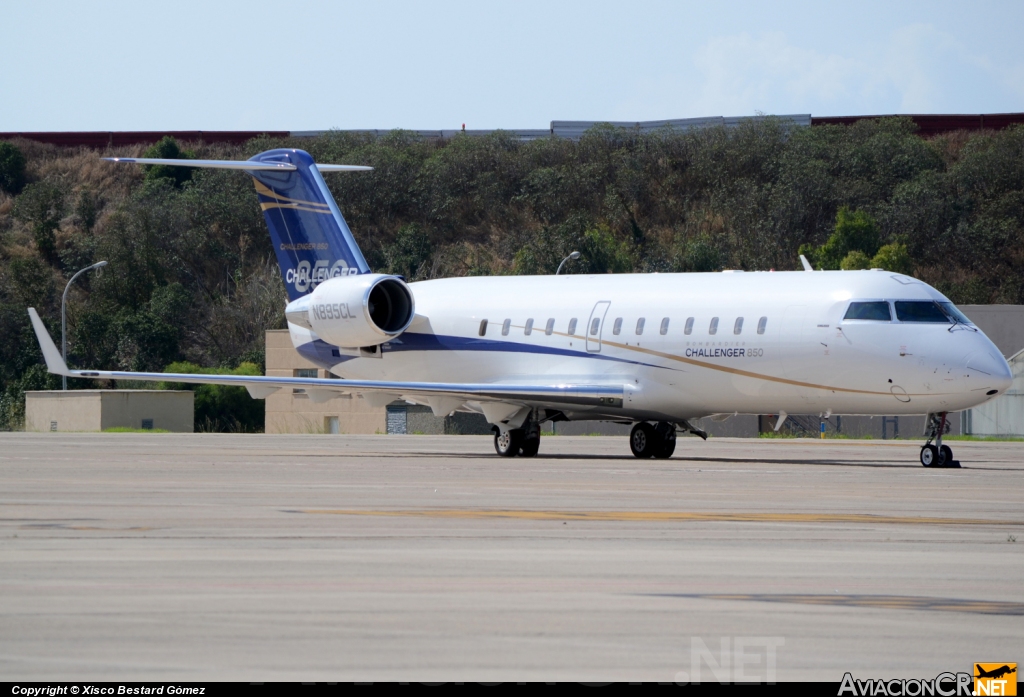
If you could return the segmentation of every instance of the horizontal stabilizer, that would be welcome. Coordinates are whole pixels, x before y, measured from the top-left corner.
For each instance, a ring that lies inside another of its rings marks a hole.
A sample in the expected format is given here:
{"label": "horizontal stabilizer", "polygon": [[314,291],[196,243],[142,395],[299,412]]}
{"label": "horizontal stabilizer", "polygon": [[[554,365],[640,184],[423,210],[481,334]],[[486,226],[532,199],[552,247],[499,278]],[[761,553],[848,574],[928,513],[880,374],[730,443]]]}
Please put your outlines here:
{"label": "horizontal stabilizer", "polygon": [[[294,171],[298,168],[293,164],[286,162],[274,162],[247,160],[243,161],[227,160],[198,160],[176,159],[140,158],[112,157],[103,159],[110,162],[139,164],[144,165],[158,165],[254,171]],[[365,171],[370,171],[374,168],[367,166],[351,165],[317,164],[317,169],[322,172]]]}

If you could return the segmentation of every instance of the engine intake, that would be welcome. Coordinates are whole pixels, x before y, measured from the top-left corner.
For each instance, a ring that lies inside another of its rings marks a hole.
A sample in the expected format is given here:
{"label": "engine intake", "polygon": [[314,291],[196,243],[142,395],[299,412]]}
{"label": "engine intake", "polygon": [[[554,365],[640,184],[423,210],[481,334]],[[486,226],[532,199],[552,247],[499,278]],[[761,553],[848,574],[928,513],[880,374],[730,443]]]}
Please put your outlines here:
{"label": "engine intake", "polygon": [[291,302],[285,310],[288,322],[311,329],[323,340],[341,347],[355,347],[374,346],[398,336],[407,329],[415,315],[415,306],[411,289],[399,277],[377,274],[334,277],[320,284],[308,295]]}

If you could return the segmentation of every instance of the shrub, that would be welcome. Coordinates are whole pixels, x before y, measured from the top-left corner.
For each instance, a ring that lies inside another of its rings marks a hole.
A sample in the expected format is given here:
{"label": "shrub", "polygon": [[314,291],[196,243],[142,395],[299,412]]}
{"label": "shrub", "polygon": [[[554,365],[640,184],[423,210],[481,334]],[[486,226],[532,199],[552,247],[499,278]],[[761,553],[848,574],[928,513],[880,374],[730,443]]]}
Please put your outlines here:
{"label": "shrub", "polygon": [[53,179],[46,180],[27,186],[21,194],[16,198],[13,213],[14,217],[30,225],[33,238],[40,256],[52,264],[58,261],[55,233],[65,213],[65,191],[61,182]]}
{"label": "shrub", "polygon": [[853,250],[843,260],[840,265],[841,270],[858,270],[871,268],[872,259],[866,254],[859,250]]}
{"label": "shrub", "polygon": [[14,145],[3,140],[0,144],[0,188],[8,193],[15,195],[21,191],[25,183],[25,173],[26,161],[23,153]]}
{"label": "shrub", "polygon": [[[155,165],[146,167],[145,177],[147,181],[156,181],[164,178],[172,181],[175,187],[180,188],[185,182],[190,181],[195,170],[190,167],[181,167],[166,165]],[[144,158],[165,159],[192,159],[196,155],[192,152],[181,149],[174,137],[166,136],[144,152]]]}
{"label": "shrub", "polygon": [[882,246],[871,261],[871,268],[881,268],[890,271],[910,275],[913,271],[913,264],[909,253],[905,244],[899,243],[893,243]]}
{"label": "shrub", "polygon": [[844,206],[838,210],[834,231],[825,244],[814,253],[817,268],[834,270],[839,268],[843,260],[853,251],[859,251],[870,257],[877,253],[879,246],[879,236],[874,219],[863,211],[853,211]]}
{"label": "shrub", "polygon": [[[192,389],[195,394],[195,409],[194,416],[196,432],[212,431],[221,432],[262,432],[264,428],[265,400],[251,398],[246,388],[220,385],[190,385],[178,383],[158,383],[159,389]],[[244,362],[232,370],[220,368],[204,368],[188,362],[176,362],[167,366],[164,372],[171,373],[225,374],[258,376],[263,374],[255,364]]]}

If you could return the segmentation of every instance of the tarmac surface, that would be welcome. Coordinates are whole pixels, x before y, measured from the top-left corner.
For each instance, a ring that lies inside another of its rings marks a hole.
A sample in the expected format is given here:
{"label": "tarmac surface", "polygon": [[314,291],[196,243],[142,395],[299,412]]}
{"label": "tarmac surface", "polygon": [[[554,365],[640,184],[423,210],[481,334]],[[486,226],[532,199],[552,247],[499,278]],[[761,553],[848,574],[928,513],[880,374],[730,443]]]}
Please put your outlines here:
{"label": "tarmac surface", "polygon": [[325,436],[0,433],[0,679],[9,681],[406,680],[410,681],[609,680],[663,681],[840,679],[847,670],[857,678],[932,678],[942,671],[971,671],[973,661],[1021,662],[1024,657],[1024,455],[1021,443],[951,442],[963,469],[929,470],[917,464],[919,442],[682,439],[672,459],[639,461],[630,455],[626,438],[547,436],[536,459],[498,459],[489,437],[460,436]]}

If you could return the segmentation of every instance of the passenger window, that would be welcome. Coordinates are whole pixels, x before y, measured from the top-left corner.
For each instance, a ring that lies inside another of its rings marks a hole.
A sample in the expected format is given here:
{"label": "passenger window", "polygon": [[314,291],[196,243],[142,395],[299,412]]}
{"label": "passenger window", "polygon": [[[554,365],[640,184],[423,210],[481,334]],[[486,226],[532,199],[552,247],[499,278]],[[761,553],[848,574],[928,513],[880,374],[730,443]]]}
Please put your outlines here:
{"label": "passenger window", "polygon": [[600,327],[600,318],[594,317],[592,321],[590,328],[590,333],[592,336],[596,336]]}
{"label": "passenger window", "polygon": [[684,327],[684,335],[691,335],[694,323],[694,317],[689,317],[686,321]]}
{"label": "passenger window", "polygon": [[950,323],[949,319],[935,301],[895,301],[897,318],[902,322]]}
{"label": "passenger window", "polygon": [[555,322],[555,318],[549,318],[546,324],[545,330],[545,334],[549,336],[553,333],[553,330]]}
{"label": "passenger window", "polygon": [[617,336],[621,333],[621,329],[623,320],[621,317],[615,319],[613,326],[613,334]]}
{"label": "passenger window", "polygon": [[666,335],[668,331],[669,325],[669,318],[665,317],[661,322],[660,329],[660,335]]}
{"label": "passenger window", "polygon": [[524,334],[528,336],[531,335],[534,322],[533,318],[529,318],[526,322],[524,329]]}
{"label": "passenger window", "polygon": [[710,323],[709,330],[709,335],[716,335],[718,327],[719,319],[718,317],[713,317]]}
{"label": "passenger window", "polygon": [[765,333],[767,321],[767,317],[765,316],[760,318],[757,328],[757,334],[762,335]]}
{"label": "passenger window", "polygon": [[506,319],[502,326],[502,332],[501,332],[503,336],[507,336],[509,334],[511,319]]}
{"label": "passenger window", "polygon": [[743,317],[738,317],[735,321],[734,325],[734,329],[733,331],[734,335],[740,335],[742,331],[744,321]]}
{"label": "passenger window", "polygon": [[572,318],[569,323],[567,332],[570,336],[575,335],[577,324],[577,318]]}
{"label": "passenger window", "polygon": [[891,315],[889,303],[885,301],[874,301],[870,302],[852,302],[843,318],[847,320],[858,320],[891,321]]}
{"label": "passenger window", "polygon": [[487,331],[488,323],[488,319],[483,319],[480,323],[479,332],[479,336],[485,336]]}
{"label": "passenger window", "polygon": [[642,317],[638,319],[635,331],[636,335],[642,335],[644,330],[645,318]]}

